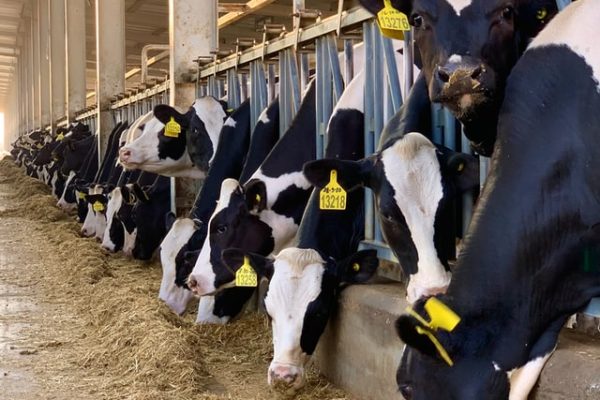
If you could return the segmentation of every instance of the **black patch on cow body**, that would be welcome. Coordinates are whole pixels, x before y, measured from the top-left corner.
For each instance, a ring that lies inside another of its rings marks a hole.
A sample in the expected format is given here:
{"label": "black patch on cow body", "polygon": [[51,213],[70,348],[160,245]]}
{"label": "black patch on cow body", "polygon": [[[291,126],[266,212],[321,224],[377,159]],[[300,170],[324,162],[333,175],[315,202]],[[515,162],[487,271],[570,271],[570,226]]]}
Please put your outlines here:
{"label": "black patch on cow body", "polygon": [[295,224],[299,225],[301,221],[305,206],[312,191],[312,188],[308,189],[304,189],[293,185],[288,187],[279,193],[276,200],[270,209],[277,214],[294,219]]}

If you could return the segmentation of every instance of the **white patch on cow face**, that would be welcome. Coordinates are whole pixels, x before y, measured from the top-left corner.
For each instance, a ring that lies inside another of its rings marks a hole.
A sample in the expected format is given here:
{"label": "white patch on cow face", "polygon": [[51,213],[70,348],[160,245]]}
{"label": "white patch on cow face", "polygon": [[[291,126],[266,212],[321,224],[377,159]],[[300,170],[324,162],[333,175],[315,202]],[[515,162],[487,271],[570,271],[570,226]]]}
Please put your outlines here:
{"label": "white patch on cow face", "polygon": [[65,183],[64,189],[62,194],[57,204],[58,207],[66,211],[74,211],[77,207],[76,201],[75,203],[68,203],[65,198],[68,186],[73,179],[75,178],[76,174],[74,171],[71,171]]}
{"label": "white patch on cow face", "polygon": [[112,225],[115,221],[114,217],[118,211],[121,207],[123,199],[121,190],[118,186],[110,193],[109,198],[106,209],[106,228],[104,231],[102,243],[102,247],[110,251],[115,251],[116,244],[112,242],[110,235],[110,230]]}
{"label": "white patch on cow face", "polygon": [[135,242],[137,234],[137,227],[132,231],[134,232],[130,233],[124,227],[124,241],[123,250],[124,254],[128,256],[132,256],[133,249],[135,246]]}
{"label": "white patch on cow face", "polygon": [[93,209],[91,204],[88,204],[88,210],[81,229],[81,234],[86,237],[91,237],[95,235],[95,224],[94,226],[95,217]]}
{"label": "white patch on cow face", "polygon": [[598,20],[600,17],[600,2],[596,1],[580,1],[572,3],[562,11],[550,22],[546,28],[542,30],[532,42],[528,49],[532,49],[547,46],[566,46],[572,51],[582,57],[588,65],[592,68],[595,81],[600,92],[600,50],[596,44],[598,29]]}
{"label": "white patch on cow face", "polygon": [[160,245],[160,257],[162,268],[162,279],[159,294],[159,298],[166,303],[169,308],[178,314],[182,314],[185,310],[189,302],[193,297],[192,292],[183,288],[179,287],[175,284],[176,272],[176,257],[180,250],[189,240],[196,230],[195,225],[193,220],[188,218],[180,218],[175,221]]}
{"label": "white patch on cow face", "polygon": [[230,318],[229,316],[219,317],[214,314],[214,307],[215,301],[214,296],[204,296],[199,299],[198,311],[196,321],[197,324],[216,324],[223,325],[229,322]]}
{"label": "white patch on cow face", "polygon": [[224,126],[229,126],[227,127],[235,128],[237,124],[237,122],[232,118],[230,117],[225,121]]}
{"label": "white patch on cow face", "polygon": [[555,349],[554,348],[551,352],[545,355],[529,361],[522,367],[506,372],[510,382],[510,387],[509,400],[524,400],[528,399],[529,394],[537,381],[545,364],[553,353]]}
{"label": "white patch on cow face", "polygon": [[281,251],[276,257],[274,263],[274,271],[265,300],[266,309],[272,320],[272,327],[274,351],[274,357],[269,367],[268,380],[270,385],[275,380],[285,380],[296,389],[302,385],[304,366],[309,357],[302,349],[300,343],[304,322],[304,318],[309,304],[317,298],[321,291],[321,285],[325,268],[323,260],[315,250],[307,249],[288,248]]}
{"label": "white patch on cow face", "polygon": [[270,120],[267,113],[268,108],[265,108],[262,112],[259,117],[259,121],[263,123],[263,124],[267,124],[271,121]]}
{"label": "white patch on cow face", "polygon": [[448,60],[451,63],[455,63],[457,64],[462,62],[462,56],[460,55],[454,54],[450,56]]}
{"label": "white patch on cow face", "polygon": [[220,212],[229,206],[232,194],[239,188],[239,184],[237,180],[233,179],[225,179],[222,183],[219,199],[216,207],[208,223],[208,234],[204,242],[200,252],[198,258],[190,275],[188,281],[194,280],[196,285],[188,285],[196,296],[203,296],[216,292],[215,281],[216,275],[213,269],[210,258],[211,254],[210,236],[210,227],[214,217]]}
{"label": "white patch on cow face", "polygon": [[466,7],[471,6],[472,0],[446,0],[449,4],[454,10],[459,17],[461,13]]}
{"label": "white patch on cow face", "polygon": [[220,102],[210,96],[205,96],[196,100],[192,106],[194,109],[198,117],[203,123],[211,141],[213,150],[213,154],[209,160],[209,164],[212,163],[217,148],[220,135],[225,119],[227,115]]}
{"label": "white patch on cow face", "polygon": [[98,241],[102,241],[107,225],[106,214],[105,214],[101,212],[95,212],[93,211],[95,215],[94,216],[94,221],[95,237]]}
{"label": "white patch on cow face", "polygon": [[438,257],[434,242],[435,224],[435,218],[439,204],[443,196],[442,180],[439,163],[436,154],[436,149],[430,141],[421,134],[412,132],[381,153],[386,178],[395,191],[394,198],[405,219],[418,255],[417,273],[410,275],[410,281],[407,290],[407,300],[412,303],[425,295],[444,292],[450,281],[450,273],[446,271]]}

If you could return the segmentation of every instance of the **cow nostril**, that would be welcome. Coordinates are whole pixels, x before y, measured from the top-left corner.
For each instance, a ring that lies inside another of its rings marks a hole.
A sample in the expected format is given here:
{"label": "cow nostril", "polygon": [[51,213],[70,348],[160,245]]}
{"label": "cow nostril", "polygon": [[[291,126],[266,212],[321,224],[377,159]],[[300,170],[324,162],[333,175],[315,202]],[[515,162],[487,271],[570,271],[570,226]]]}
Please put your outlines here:
{"label": "cow nostril", "polygon": [[126,159],[130,157],[131,155],[131,151],[129,150],[122,150],[121,153],[121,157]]}
{"label": "cow nostril", "polygon": [[449,82],[450,78],[450,76],[449,72],[445,69],[441,67],[438,67],[438,72],[437,70],[438,77],[441,81],[445,83]]}
{"label": "cow nostril", "polygon": [[481,66],[477,66],[473,71],[471,74],[471,78],[476,79],[478,79],[481,75],[483,71],[483,69]]}
{"label": "cow nostril", "polygon": [[192,289],[196,288],[198,284],[196,280],[195,279],[190,277],[191,278],[188,278],[187,284],[190,289]]}

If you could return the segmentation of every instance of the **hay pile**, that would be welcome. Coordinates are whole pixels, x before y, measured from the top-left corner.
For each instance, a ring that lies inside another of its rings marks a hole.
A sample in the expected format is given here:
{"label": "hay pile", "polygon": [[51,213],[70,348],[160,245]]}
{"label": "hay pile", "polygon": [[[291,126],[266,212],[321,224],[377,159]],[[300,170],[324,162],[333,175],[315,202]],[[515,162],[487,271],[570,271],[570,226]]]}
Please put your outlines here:
{"label": "hay pile", "polygon": [[[48,240],[42,253],[47,256],[39,274],[41,288],[52,301],[69,303],[80,318],[73,326],[76,330],[67,341],[77,341],[75,346],[57,346],[56,351],[76,369],[82,369],[84,374],[94,378],[97,386],[90,390],[81,382],[82,390],[88,390],[95,398],[150,399],[269,399],[287,397],[270,391],[266,382],[267,367],[272,355],[271,332],[265,315],[247,314],[238,321],[226,326],[201,326],[194,324],[194,315],[182,317],[173,314],[157,297],[161,277],[160,264],[139,262],[104,252],[95,240],[78,236],[79,225],[56,207],[47,187],[26,176],[10,160],[0,160],[0,183],[13,187],[14,206],[0,212],[0,217],[21,218],[45,222],[32,224],[37,232]],[[342,399],[346,396],[310,370],[305,388],[294,397],[299,400],[318,399]]]}

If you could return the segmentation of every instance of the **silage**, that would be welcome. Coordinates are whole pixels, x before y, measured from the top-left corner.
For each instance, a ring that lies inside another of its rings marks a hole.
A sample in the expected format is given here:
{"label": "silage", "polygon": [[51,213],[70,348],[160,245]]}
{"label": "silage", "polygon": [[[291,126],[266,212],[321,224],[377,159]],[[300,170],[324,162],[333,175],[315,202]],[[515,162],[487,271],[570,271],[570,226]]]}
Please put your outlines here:
{"label": "silage", "polygon": [[[291,397],[270,391],[266,383],[266,373],[272,354],[271,332],[266,317],[255,313],[248,313],[237,321],[225,326],[195,325],[193,315],[181,317],[172,313],[157,297],[161,275],[158,263],[142,263],[103,251],[95,240],[79,237],[79,225],[69,216],[55,206],[56,199],[51,196],[48,187],[25,175],[9,160],[0,160],[0,183],[14,187],[11,207],[0,211],[0,217],[15,217],[39,220],[38,228],[53,246],[53,253],[44,265],[42,286],[49,296],[72,304],[81,320],[76,326],[80,331],[73,335],[83,344],[64,356],[93,376],[100,376],[101,387],[93,389],[99,398],[148,399],[269,399]],[[301,400],[345,398],[343,393],[331,386],[313,370],[309,370],[306,386],[294,397]]]}

